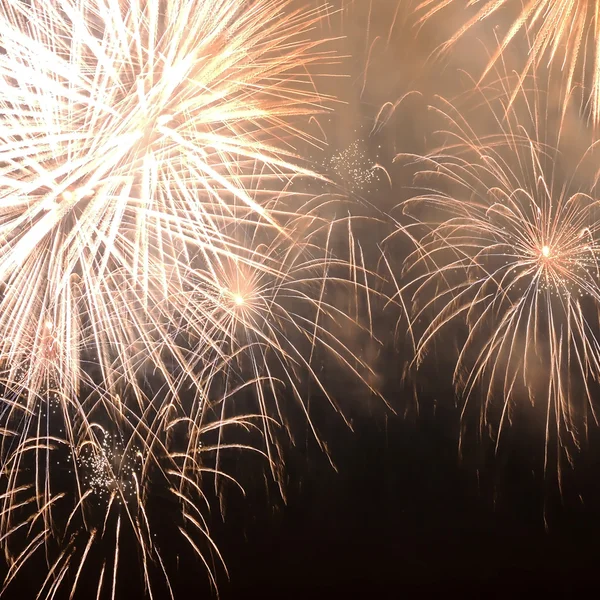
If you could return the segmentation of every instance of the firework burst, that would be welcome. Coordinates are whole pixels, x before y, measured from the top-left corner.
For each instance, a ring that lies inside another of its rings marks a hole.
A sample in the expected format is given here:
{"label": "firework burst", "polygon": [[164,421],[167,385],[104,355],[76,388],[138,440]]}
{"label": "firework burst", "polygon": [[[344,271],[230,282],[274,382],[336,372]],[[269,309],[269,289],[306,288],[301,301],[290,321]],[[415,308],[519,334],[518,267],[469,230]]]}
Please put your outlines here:
{"label": "firework burst", "polygon": [[[18,445],[7,461],[7,478],[18,478],[19,487],[10,486],[2,496],[3,545],[10,568],[4,586],[5,591],[34,563],[43,557],[49,568],[40,581],[39,598],[53,599],[67,593],[71,597],[92,585],[97,591],[97,598],[117,598],[125,580],[130,589],[136,588],[130,572],[133,563],[141,567],[140,582],[147,597],[175,597],[169,573],[176,568],[178,554],[192,551],[205,567],[214,586],[216,567],[224,568],[223,560],[210,535],[208,523],[202,511],[212,503],[204,491],[206,480],[233,479],[217,470],[215,456],[228,450],[250,449],[238,444],[214,443],[225,428],[255,428],[251,418],[204,420],[200,425],[178,415],[175,406],[162,407],[160,420],[165,425],[158,432],[152,431],[141,420],[137,429],[129,430],[103,416],[102,420],[107,426],[92,421],[79,431],[84,435],[76,447],[64,436],[36,437]],[[54,471],[51,479],[43,475],[44,468]],[[193,439],[197,447],[190,451],[188,439]],[[162,525],[169,519],[168,535]]]}
{"label": "firework burst", "polygon": [[0,351],[7,387],[34,394],[52,384],[68,395],[77,395],[81,381],[89,378],[82,366],[82,354],[96,362],[106,387],[124,379],[135,387],[140,355],[144,353],[157,368],[165,367],[160,348],[169,347],[170,328],[190,315],[180,315],[168,300],[186,288],[195,271],[194,255],[235,256],[238,248],[231,241],[231,229],[247,218],[282,231],[270,211],[284,180],[305,170],[290,163],[294,127],[282,119],[321,111],[322,99],[313,89],[305,67],[329,56],[314,49],[315,43],[302,37],[319,16],[316,12],[292,13],[283,2],[188,2],[184,4],[104,1],[63,3],[41,0],[26,4],[15,0],[1,8],[0,75],[4,81],[0,125],[2,178],[0,191],[2,200],[0,269],[2,341]]}
{"label": "firework burst", "polygon": [[411,279],[403,291],[411,290],[414,312],[411,320],[416,349],[415,364],[419,366],[445,332],[459,349],[453,379],[466,398],[463,416],[483,392],[483,403],[480,407],[480,432],[503,432],[524,398],[545,407],[547,447],[556,434],[565,453],[578,446],[590,418],[597,419],[593,398],[600,373],[599,347],[600,253],[596,178],[583,168],[595,148],[586,151],[577,169],[560,152],[560,135],[551,136],[552,125],[543,120],[544,108],[537,91],[519,109],[507,108],[508,100],[483,100],[484,110],[492,114],[500,134],[478,136],[455,106],[447,102],[431,110],[445,121],[444,143],[438,150],[418,159],[417,183],[425,192],[403,204],[403,211],[416,219],[415,230],[427,232],[415,236],[417,249],[406,264]]}
{"label": "firework burst", "polygon": [[[41,594],[51,599],[69,579],[73,594],[89,554],[110,530],[117,541],[127,522],[141,553],[146,587],[151,588],[146,566],[151,559],[166,575],[161,555],[152,543],[146,509],[152,473],[159,474],[183,515],[209,540],[194,498],[202,500],[201,438],[209,418],[217,473],[226,423],[249,425],[230,398],[251,387],[260,437],[271,443],[271,423],[284,420],[280,398],[284,387],[308,413],[298,381],[307,374],[329,401],[316,366],[319,345],[362,378],[365,366],[330,330],[354,324],[330,289],[338,284],[348,302],[371,289],[351,232],[352,218],[330,219],[333,200],[311,199],[295,190],[299,179],[316,176],[297,158],[295,146],[312,143],[300,127],[328,101],[315,90],[312,66],[322,70],[336,58],[310,33],[327,9],[293,11],[286,0],[93,1],[11,0],[0,6],[0,247],[0,365],[2,381],[2,461],[5,486],[2,509],[2,542],[10,562],[9,583],[37,551],[53,556]],[[98,588],[114,592],[119,555],[103,566]],[[350,252],[341,260],[333,253],[333,229],[342,225],[348,234]],[[184,527],[182,533],[203,561],[204,554]],[[89,515],[91,502],[103,505],[99,519]],[[185,425],[185,436],[172,433]]]}
{"label": "firework burst", "polygon": [[[522,34],[526,34],[530,44],[529,54],[522,72],[521,82],[537,69],[554,65],[560,70],[562,82],[562,103],[565,111],[574,90],[582,85],[590,89],[585,104],[594,125],[600,123],[600,24],[597,2],[593,0],[535,0],[524,3],[507,0],[471,0],[459,3],[454,0],[424,0],[416,9],[420,14],[420,21],[424,22],[448,7],[463,5],[476,11],[442,47],[447,49],[478,23],[515,9],[500,34],[502,37],[485,70],[484,77],[504,55],[506,49]],[[517,84],[513,97],[520,88]]]}
{"label": "firework burst", "polygon": [[[336,407],[335,401],[321,381],[321,365],[327,354],[365,383],[372,373],[370,367],[341,340],[352,334],[358,336],[365,332],[370,336],[368,304],[375,275],[367,270],[360,245],[352,233],[353,217],[325,218],[318,216],[324,207],[319,205],[315,211],[307,211],[313,221],[307,225],[304,217],[287,229],[297,229],[294,237],[297,241],[291,246],[280,235],[263,247],[250,240],[247,246],[261,249],[264,262],[259,265],[237,261],[222,262],[219,279],[230,306],[217,321],[226,333],[223,340],[234,340],[226,355],[236,363],[235,367],[227,370],[227,377],[253,383],[261,405],[265,400],[265,389],[277,404],[281,394],[276,390],[283,384],[301,405],[305,405],[306,394],[301,391],[309,380],[318,389],[318,393]],[[275,411],[261,410],[263,414],[278,414],[284,421],[282,408],[278,405]],[[366,304],[367,319],[363,326],[358,310]]]}

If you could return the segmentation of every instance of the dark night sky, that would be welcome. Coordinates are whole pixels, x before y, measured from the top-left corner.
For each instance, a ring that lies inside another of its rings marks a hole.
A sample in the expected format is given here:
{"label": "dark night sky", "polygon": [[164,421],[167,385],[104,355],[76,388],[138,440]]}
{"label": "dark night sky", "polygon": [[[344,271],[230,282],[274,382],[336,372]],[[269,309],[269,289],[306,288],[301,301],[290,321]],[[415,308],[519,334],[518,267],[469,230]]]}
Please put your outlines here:
{"label": "dark night sky", "polygon": [[[231,583],[222,585],[222,598],[374,597],[397,598],[405,596],[432,597],[448,592],[464,598],[528,597],[575,598],[595,584],[597,545],[600,523],[597,509],[599,464],[580,465],[577,481],[568,484],[559,498],[553,481],[544,481],[539,468],[541,457],[525,429],[514,433],[502,458],[485,458],[479,470],[457,459],[458,411],[449,406],[433,415],[425,407],[419,417],[406,419],[378,414],[358,419],[354,433],[331,426],[328,437],[337,473],[314,447],[299,445],[288,461],[289,482],[287,506],[275,498],[269,503],[250,494],[244,503],[230,502],[225,525],[214,528],[230,567]],[[444,405],[453,396],[449,389],[437,404]],[[433,397],[421,398],[423,408],[432,403]]]}

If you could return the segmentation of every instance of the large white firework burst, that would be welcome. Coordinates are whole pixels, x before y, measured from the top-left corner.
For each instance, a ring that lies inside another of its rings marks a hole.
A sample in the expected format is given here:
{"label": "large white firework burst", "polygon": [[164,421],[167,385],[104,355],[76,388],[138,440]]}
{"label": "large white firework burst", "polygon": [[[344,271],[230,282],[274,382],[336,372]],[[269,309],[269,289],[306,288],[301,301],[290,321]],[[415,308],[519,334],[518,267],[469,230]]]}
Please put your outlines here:
{"label": "large white firework burst", "polygon": [[[311,33],[324,10],[293,10],[286,0],[63,0],[8,0],[0,5],[0,372],[3,395],[1,456],[5,478],[1,523],[5,550],[14,561],[11,576],[37,551],[59,544],[59,559],[51,565],[43,594],[52,597],[72,568],[76,577],[101,529],[86,518],[86,506],[106,479],[108,496],[121,498],[146,563],[147,551],[140,489],[129,481],[127,498],[120,478],[137,473],[117,466],[118,476],[102,466],[105,456],[92,420],[100,409],[102,423],[115,437],[135,434],[144,465],[174,459],[187,484],[201,495],[196,456],[198,435],[209,413],[218,416],[216,423],[237,423],[238,414],[229,414],[226,400],[244,386],[254,386],[261,423],[270,422],[268,404],[285,383],[298,400],[300,371],[319,381],[312,357],[318,342],[357,372],[364,367],[327,328],[335,320],[351,322],[326,289],[326,281],[348,281],[346,297],[369,287],[352,241],[346,261],[332,258],[330,207],[321,212],[293,189],[295,178],[314,175],[302,167],[293,144],[310,142],[300,129],[304,119],[324,110],[311,66],[331,63],[332,56]],[[63,498],[53,461],[59,448],[72,455],[70,473],[76,484],[72,512],[66,525],[53,516],[53,506]],[[33,523],[44,525],[21,549],[12,552],[13,532]],[[174,451],[169,432],[175,421],[189,424],[187,440]],[[73,523],[82,524],[74,540],[86,539],[84,547],[63,537]],[[21,522],[22,493],[34,511]],[[92,463],[81,461],[81,448],[95,448]],[[216,468],[224,437],[217,435]]]}
{"label": "large white firework burst", "polygon": [[98,364],[106,386],[122,380],[135,386],[144,359],[164,371],[164,353],[177,357],[172,341],[172,329],[191,315],[188,304],[177,304],[193,273],[201,268],[210,276],[212,259],[238,253],[230,233],[249,219],[277,229],[273,199],[289,176],[305,172],[291,163],[293,127],[282,120],[323,108],[305,70],[310,63],[324,59],[306,32],[318,16],[315,12],[292,13],[283,2],[212,0],[179,2],[42,0],[8,1],[0,8],[0,77],[3,85],[0,100],[0,286],[0,358],[7,387],[34,394],[53,385],[69,396],[76,395],[85,372],[82,356]]}

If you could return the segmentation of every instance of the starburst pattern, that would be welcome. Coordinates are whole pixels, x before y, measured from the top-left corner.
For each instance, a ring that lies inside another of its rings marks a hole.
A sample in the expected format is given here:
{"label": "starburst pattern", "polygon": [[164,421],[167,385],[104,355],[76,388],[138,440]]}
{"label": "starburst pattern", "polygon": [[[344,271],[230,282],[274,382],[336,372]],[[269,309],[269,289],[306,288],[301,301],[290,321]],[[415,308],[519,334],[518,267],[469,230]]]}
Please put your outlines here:
{"label": "starburst pattern", "polygon": [[[484,75],[493,70],[497,62],[501,60],[507,48],[522,34],[526,34],[530,40],[529,54],[523,67],[521,80],[551,64],[560,69],[563,82],[562,104],[565,110],[575,89],[584,86],[587,107],[593,123],[597,125],[600,120],[600,72],[598,59],[600,55],[600,25],[597,2],[593,0],[535,0],[523,3],[510,0],[471,0],[459,3],[454,0],[424,0],[415,9],[422,23],[450,6],[472,8],[476,10],[444,45],[444,49],[448,48],[478,23],[499,16],[503,11],[515,9],[514,16],[500,31],[500,42],[496,50],[492,53]],[[514,93],[518,92],[520,86],[516,84]]]}
{"label": "starburst pattern", "polygon": [[[279,25],[284,3],[251,2],[244,8],[230,1],[188,2],[181,7],[170,2],[122,4],[99,0],[90,3],[38,1],[27,4],[16,1],[7,3],[0,14],[2,27],[0,72],[5,83],[0,126],[2,175],[2,251],[0,256],[2,359],[8,384],[35,394],[50,379],[65,393],[75,395],[87,373],[81,366],[82,354],[94,356],[107,387],[124,378],[135,386],[142,352],[161,369],[161,349],[168,346],[172,324],[191,318],[182,306],[173,304],[199,268],[211,276],[211,262],[220,256],[237,256],[237,247],[231,240],[232,231],[248,218],[279,229],[273,211],[279,180],[304,171],[287,160],[292,156],[285,140],[294,130],[281,119],[320,110],[321,99],[309,86],[302,69],[328,55],[313,51],[314,43],[299,38],[317,18],[317,13],[286,14],[285,27]],[[284,142],[280,151],[272,144],[278,139]]]}
{"label": "starburst pattern", "polygon": [[[502,432],[524,398],[545,407],[547,441],[557,434],[565,453],[578,446],[589,419],[598,420],[593,398],[600,373],[598,354],[600,330],[597,306],[600,299],[600,229],[595,178],[584,178],[583,166],[593,154],[593,146],[584,156],[578,168],[569,173],[569,162],[561,159],[559,135],[551,137],[552,125],[543,121],[543,106],[536,90],[526,105],[507,107],[508,100],[487,101],[482,106],[497,117],[498,135],[478,136],[455,106],[447,102],[431,110],[446,121],[444,146],[418,159],[417,182],[427,191],[403,204],[403,211],[416,219],[415,230],[427,232],[414,236],[418,247],[407,263],[409,280],[403,291],[411,290],[414,311],[411,331],[416,341],[416,366],[445,334],[459,348],[453,379],[466,398],[464,415],[480,396],[480,431]],[[522,119],[527,109],[532,119]]]}

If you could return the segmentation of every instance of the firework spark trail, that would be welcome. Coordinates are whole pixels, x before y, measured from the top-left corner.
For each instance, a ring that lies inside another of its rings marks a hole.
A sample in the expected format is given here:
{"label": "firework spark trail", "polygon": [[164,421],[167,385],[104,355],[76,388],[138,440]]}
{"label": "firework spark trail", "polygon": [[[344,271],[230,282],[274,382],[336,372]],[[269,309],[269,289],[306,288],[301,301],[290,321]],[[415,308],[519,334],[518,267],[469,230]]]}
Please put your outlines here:
{"label": "firework spark trail", "polygon": [[[257,427],[250,417],[199,423],[177,417],[169,420],[158,436],[141,421],[137,430],[126,431],[119,422],[105,426],[91,421],[92,436],[74,449],[68,440],[32,438],[26,447],[22,444],[16,452],[28,454],[29,465],[40,458],[39,449],[49,449],[53,469],[62,464],[63,476],[53,480],[52,492],[46,505],[38,508],[35,488],[28,484],[8,492],[13,496],[1,513],[6,526],[3,539],[10,565],[4,589],[9,589],[12,582],[39,552],[44,551],[49,565],[47,576],[39,591],[40,598],[53,598],[65,589],[73,598],[82,579],[87,583],[97,581],[98,590],[106,589],[112,599],[132,558],[120,550],[124,542],[135,544],[142,567],[142,582],[149,597],[154,598],[158,588],[151,582],[157,575],[162,579],[164,593],[175,598],[168,571],[174,557],[167,555],[156,526],[168,517],[181,537],[181,545],[196,554],[208,572],[212,584],[217,586],[214,572],[219,563],[225,569],[222,557],[212,539],[202,510],[210,501],[202,489],[204,479],[233,479],[216,468],[216,452],[247,450],[253,449],[242,445],[212,444],[214,431],[232,427],[248,429]],[[178,428],[178,434],[199,441],[194,451],[167,450],[167,438]],[[25,527],[30,528],[26,543],[22,544],[18,532]],[[51,510],[67,515],[61,520],[47,518]],[[162,499],[158,506],[152,499],[158,489]],[[79,473],[79,480],[66,475],[67,471]],[[173,540],[169,538],[167,545],[172,556]]]}
{"label": "firework spark trail", "polygon": [[[565,454],[578,445],[590,419],[598,421],[593,396],[600,374],[600,325],[597,307],[600,300],[600,226],[595,178],[584,173],[583,166],[595,148],[589,148],[578,167],[568,174],[560,150],[560,131],[553,138],[558,144],[550,143],[552,125],[544,122],[545,108],[537,90],[517,108],[508,98],[491,100],[492,94],[483,94],[483,109],[493,115],[500,133],[481,137],[452,103],[443,101],[431,111],[444,119],[443,146],[423,157],[397,157],[417,161],[417,186],[424,192],[402,204],[403,213],[415,219],[413,234],[417,249],[406,263],[407,283],[398,289],[412,298],[411,334],[415,337],[415,365],[420,365],[437,340],[452,335],[459,349],[454,375],[456,385],[466,397],[463,419],[476,400],[476,390],[484,392],[480,412],[480,430],[497,429],[497,445],[517,405],[525,397],[546,407],[546,465],[549,442],[556,434]],[[459,324],[467,327],[463,337]]]}
{"label": "firework spark trail", "polygon": [[[292,190],[299,177],[315,177],[295,155],[295,145],[313,143],[300,127],[306,118],[324,111],[325,98],[316,91],[312,67],[334,63],[336,58],[310,33],[328,8],[293,11],[285,0],[200,0],[156,2],[9,0],[0,6],[0,269],[0,364],[4,394],[2,460],[6,489],[2,499],[1,539],[11,564],[9,582],[35,554],[58,543],[62,554],[51,565],[42,594],[51,599],[67,581],[76,583],[105,528],[86,519],[86,505],[107,480],[109,498],[121,498],[122,511],[110,522],[116,543],[131,524],[145,564],[163,561],[147,544],[147,527],[140,519],[142,482],[129,482],[129,492],[136,488],[135,512],[120,484],[124,472],[137,477],[137,469],[122,470],[118,450],[114,465],[104,465],[107,454],[93,422],[100,409],[114,436],[133,436],[142,460],[140,479],[151,461],[170,460],[180,508],[188,505],[182,486],[191,486],[202,496],[196,452],[208,414],[220,413],[214,471],[219,471],[219,449],[227,447],[220,428],[231,422],[248,427],[230,412],[228,399],[252,387],[260,414],[257,427],[269,448],[272,422],[285,420],[279,399],[285,387],[310,418],[299,383],[305,373],[330,402],[316,366],[319,346],[361,378],[368,369],[332,331],[357,325],[337,304],[336,285],[351,302],[371,289],[361,250],[351,236],[352,217],[330,219],[332,199],[310,199]],[[73,455],[70,468],[78,493],[57,492],[53,459],[59,452]],[[103,563],[99,588],[114,595],[120,558]],[[334,231],[341,227],[348,232],[348,256],[338,259],[333,250]],[[187,444],[175,451],[171,446],[173,423],[188,423]],[[20,549],[12,551],[13,535],[32,523],[39,527]],[[54,509],[66,496],[75,503],[66,526]],[[98,480],[85,475],[91,463],[99,467]],[[186,528],[182,534],[205,560]],[[154,409],[156,388],[164,405]],[[20,521],[24,506],[35,509]],[[71,523],[81,528],[69,538]]]}
{"label": "firework spark trail", "polygon": [[[448,7],[459,6],[477,7],[476,11],[444,45],[442,49],[447,49],[478,23],[500,14],[504,9],[521,8],[502,30],[500,43],[490,59],[482,78],[493,69],[511,43],[521,34],[526,34],[530,42],[529,56],[522,70],[521,82],[536,69],[554,65],[560,70],[563,85],[562,104],[565,111],[575,89],[582,85],[589,87],[589,100],[584,101],[595,126],[600,122],[600,23],[597,2],[593,0],[533,0],[523,3],[510,0],[471,0],[459,3],[454,0],[424,0],[414,9],[419,15],[419,21],[423,23]],[[519,85],[515,85],[513,97],[518,93]]]}
{"label": "firework spark trail", "polygon": [[[308,172],[291,164],[272,144],[298,132],[283,122],[283,117],[319,111],[322,102],[303,71],[311,63],[328,56],[312,49],[315,44],[300,37],[319,16],[315,13],[286,15],[283,28],[279,20],[285,3],[252,2],[242,14],[237,2],[186,3],[187,10],[177,10],[169,1],[161,5],[166,15],[159,14],[157,5],[134,2],[126,12],[113,2],[66,3],[60,12],[55,3],[42,0],[28,6],[17,1],[3,5],[0,72],[6,84],[2,102],[2,200],[0,276],[4,288],[1,301],[2,361],[7,367],[6,383],[35,394],[51,376],[64,393],[76,395],[83,373],[80,367],[80,350],[95,352],[107,386],[124,374],[135,385],[128,347],[136,341],[160,365],[155,338],[166,337],[160,322],[172,320],[166,298],[184,287],[194,269],[190,256],[205,251],[235,256],[227,230],[248,217],[279,228],[264,205],[270,198],[268,180]],[[244,182],[256,161],[265,165],[252,190]],[[122,349],[116,356],[107,355],[107,347]]]}

